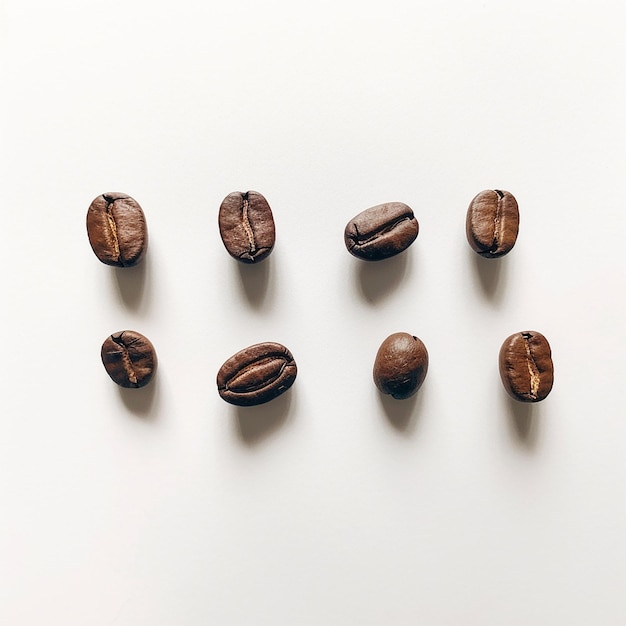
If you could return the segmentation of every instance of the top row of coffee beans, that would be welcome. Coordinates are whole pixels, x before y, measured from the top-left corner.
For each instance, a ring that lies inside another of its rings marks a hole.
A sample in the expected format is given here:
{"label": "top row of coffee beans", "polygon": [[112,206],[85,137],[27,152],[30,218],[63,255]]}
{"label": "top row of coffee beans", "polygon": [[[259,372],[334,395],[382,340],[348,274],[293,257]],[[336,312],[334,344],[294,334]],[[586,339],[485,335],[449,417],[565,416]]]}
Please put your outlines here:
{"label": "top row of coffee beans", "polygon": [[[145,215],[140,205],[127,194],[112,192],[99,195],[90,205],[87,215],[87,228],[90,244],[98,259],[106,264],[119,267],[132,267],[141,261],[147,248],[148,238]],[[276,238],[274,218],[269,204],[263,195],[254,191],[230,193],[221,203],[218,218],[220,236],[228,253],[240,262],[251,264],[260,262],[272,252]],[[411,208],[402,202],[389,202],[366,209],[350,220],[345,228],[344,239],[347,250],[354,256],[367,261],[377,261],[391,257],[407,249],[418,236],[419,225]],[[472,249],[485,258],[498,258],[508,253],[514,247],[519,227],[519,212],[516,198],[507,191],[487,190],[481,192],[473,198],[467,211],[466,224],[467,239]]]}

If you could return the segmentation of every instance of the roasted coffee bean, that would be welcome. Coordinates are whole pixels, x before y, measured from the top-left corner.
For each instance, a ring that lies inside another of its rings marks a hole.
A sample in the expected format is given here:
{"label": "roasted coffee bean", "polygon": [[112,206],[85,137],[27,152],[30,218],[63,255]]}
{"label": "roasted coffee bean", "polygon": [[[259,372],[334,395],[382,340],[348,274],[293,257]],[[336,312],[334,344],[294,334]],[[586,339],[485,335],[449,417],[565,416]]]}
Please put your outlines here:
{"label": "roasted coffee bean", "polygon": [[236,259],[245,263],[256,263],[266,258],[271,252],[275,243],[275,225],[271,209],[266,199],[260,193],[253,191],[246,192],[233,192],[224,199],[220,207],[218,219],[220,235],[228,253]]}
{"label": "roasted coffee bean", "polygon": [[253,345],[238,352],[227,360],[218,371],[217,378],[218,392],[222,399],[231,404],[242,406],[249,406],[261,404],[270,401],[283,393],[293,385],[297,374],[297,367],[292,355],[288,349],[279,343],[267,342]]}
{"label": "roasted coffee bean", "polygon": [[139,263],[145,254],[148,242],[147,226],[143,210],[135,200],[126,194],[111,192],[98,196],[90,205],[87,215],[87,229],[89,241],[94,252],[100,261],[108,265],[120,267],[130,267]]}
{"label": "roasted coffee bean", "polygon": [[126,388],[139,388],[148,384],[156,371],[157,363],[157,358],[155,350],[152,344],[145,336],[133,331],[125,330],[113,334],[104,341],[101,351],[101,357],[105,368],[111,379],[119,385]]}
{"label": "roasted coffee bean", "polygon": [[391,335],[384,340],[379,349],[374,363],[373,374],[375,384],[382,393],[390,395],[396,399],[405,399],[416,393],[422,384],[427,374],[429,359],[427,349],[420,339],[407,333],[399,332]]}
{"label": "roasted coffee bean", "polygon": [[512,194],[506,191],[494,190],[486,190],[475,196],[468,208],[466,220],[466,231],[467,239],[472,249],[485,258],[498,258],[508,253],[513,247],[517,238],[519,227],[519,213],[517,201]]}
{"label": "roasted coffee bean", "polygon": [[504,341],[499,354],[499,366],[501,378],[506,391],[515,399],[524,402],[537,402],[545,399],[552,389],[554,376],[550,345],[542,334],[534,331],[523,331],[512,335]]}
{"label": "roasted coffee bean", "polygon": [[358,258],[369,261],[378,261],[395,255],[403,251],[411,245],[418,235],[419,226],[412,209],[402,202],[391,202],[372,207],[356,215],[346,226],[344,233],[344,241],[349,252]]}

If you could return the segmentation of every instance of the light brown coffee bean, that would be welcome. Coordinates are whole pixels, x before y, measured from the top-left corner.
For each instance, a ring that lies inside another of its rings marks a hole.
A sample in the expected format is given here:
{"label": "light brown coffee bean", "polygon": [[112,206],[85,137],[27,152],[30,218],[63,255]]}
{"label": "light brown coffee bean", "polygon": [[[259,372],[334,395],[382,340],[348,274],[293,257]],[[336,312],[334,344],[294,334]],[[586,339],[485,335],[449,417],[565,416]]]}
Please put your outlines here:
{"label": "light brown coffee bean", "polygon": [[498,258],[508,253],[513,247],[517,238],[519,227],[519,213],[517,201],[512,194],[507,191],[493,190],[485,190],[476,195],[469,205],[466,218],[466,233],[468,242],[472,249],[485,258]]}
{"label": "light brown coffee bean", "polygon": [[108,265],[120,267],[131,267],[140,262],[146,251],[148,243],[148,236],[145,215],[139,204],[131,197],[126,194],[114,192],[109,192],[101,195],[94,199],[88,210],[87,217],[87,231],[90,244],[94,252],[100,261]]}
{"label": "light brown coffee bean", "polygon": [[545,399],[552,389],[554,377],[554,370],[550,346],[547,340],[542,334],[535,331],[523,331],[509,336],[502,345],[499,355],[499,366],[502,382],[506,390],[513,398],[522,402],[537,402]]}
{"label": "light brown coffee bean", "polygon": [[378,350],[374,364],[373,375],[375,384],[380,391],[397,399],[405,399],[416,393],[421,386],[427,374],[429,359],[427,350],[421,339],[404,332],[399,332],[391,335],[385,339]]}
{"label": "light brown coffee bean", "polygon": [[272,211],[266,199],[260,193],[253,191],[246,192],[233,192],[224,199],[219,210],[218,220],[220,235],[224,245],[229,254],[239,261],[246,263],[256,263],[266,258],[271,252],[275,244],[275,226]]}
{"label": "light brown coffee bean", "polygon": [[229,403],[241,406],[250,406],[265,403],[277,397],[289,389],[294,383],[297,373],[297,368],[292,354],[285,346],[274,342],[266,342],[253,345],[238,352],[227,360],[220,368],[217,375],[217,386],[220,397]]}
{"label": "light brown coffee bean", "polygon": [[102,362],[111,379],[119,385],[126,388],[139,388],[148,384],[152,379],[157,367],[157,356],[153,345],[146,337],[136,331],[127,330],[114,333],[105,340],[102,346],[101,353]]}
{"label": "light brown coffee bean", "polygon": [[402,202],[391,202],[372,207],[356,215],[346,226],[344,232],[344,240],[346,247],[351,254],[366,261],[378,261],[396,255],[407,249],[418,236],[419,226],[412,209]]}

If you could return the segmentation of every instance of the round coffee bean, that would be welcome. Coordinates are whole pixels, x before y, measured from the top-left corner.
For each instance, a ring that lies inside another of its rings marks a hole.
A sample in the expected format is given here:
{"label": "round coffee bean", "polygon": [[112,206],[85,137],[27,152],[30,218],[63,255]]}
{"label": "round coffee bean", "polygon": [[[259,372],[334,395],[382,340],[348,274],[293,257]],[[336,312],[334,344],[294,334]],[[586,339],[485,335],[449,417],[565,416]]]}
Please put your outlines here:
{"label": "round coffee bean", "polygon": [[356,257],[368,261],[378,261],[399,254],[411,245],[418,235],[419,226],[411,208],[400,202],[391,202],[372,207],[356,215],[346,226],[344,233],[344,242],[349,252]]}
{"label": "round coffee bean", "polygon": [[509,336],[502,345],[499,355],[499,368],[503,385],[511,397],[522,402],[537,402],[545,399],[552,389],[554,377],[554,372],[550,346],[547,340],[542,334],[535,331],[523,331]]}
{"label": "round coffee bean", "polygon": [[224,199],[219,210],[218,220],[220,235],[224,245],[229,254],[239,261],[246,263],[256,263],[266,258],[271,252],[275,243],[275,226],[271,209],[266,199],[260,193],[253,191],[246,192],[233,192]]}
{"label": "round coffee bean", "polygon": [[391,335],[385,339],[378,350],[374,364],[373,373],[374,382],[380,391],[397,399],[405,399],[416,393],[422,384],[427,374],[429,359],[427,349],[420,339],[407,333],[399,332]]}
{"label": "round coffee bean", "polygon": [[253,345],[238,352],[227,360],[218,371],[217,378],[218,393],[223,400],[234,405],[245,406],[257,405],[270,401],[283,393],[293,385],[297,374],[297,367],[292,355],[286,347],[278,343],[266,342]]}
{"label": "round coffee bean", "polygon": [[513,247],[517,238],[519,227],[519,213],[517,201],[512,194],[507,191],[493,190],[485,190],[474,197],[469,206],[466,219],[466,233],[468,242],[472,249],[485,258],[498,258],[508,253]]}
{"label": "round coffee bean", "polygon": [[155,350],[151,342],[144,336],[134,331],[124,330],[113,334],[106,339],[102,345],[101,354],[102,361],[107,372],[113,381],[124,388],[139,388],[149,384],[157,368],[157,358]]}
{"label": "round coffee bean", "polygon": [[87,229],[89,241],[94,252],[100,261],[108,265],[120,267],[130,267],[139,263],[145,254],[148,242],[147,226],[143,210],[135,200],[126,194],[112,192],[103,194],[94,199],[87,212]]}

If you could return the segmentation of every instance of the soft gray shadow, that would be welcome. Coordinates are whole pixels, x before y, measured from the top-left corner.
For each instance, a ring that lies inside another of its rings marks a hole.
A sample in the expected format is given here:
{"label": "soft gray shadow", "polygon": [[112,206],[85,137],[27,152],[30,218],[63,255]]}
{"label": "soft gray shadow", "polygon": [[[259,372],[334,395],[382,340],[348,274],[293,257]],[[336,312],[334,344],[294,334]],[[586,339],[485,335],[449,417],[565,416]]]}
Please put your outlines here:
{"label": "soft gray shadow", "polygon": [[404,434],[409,435],[414,432],[418,423],[423,403],[423,391],[421,388],[416,394],[406,399],[398,400],[389,395],[383,394],[379,392],[379,400],[385,413],[387,420],[394,429]]}
{"label": "soft gray shadow", "polygon": [[140,308],[145,294],[145,285],[150,263],[149,254],[146,254],[143,260],[136,266],[123,268],[119,267],[111,267],[110,269],[114,274],[118,292],[121,300],[130,309],[136,311]]}
{"label": "soft gray shadow", "polygon": [[520,402],[507,396],[509,425],[513,440],[521,447],[527,450],[532,451],[536,449],[539,437],[539,408],[536,403],[528,403]]}
{"label": "soft gray shadow", "polygon": [[358,265],[357,273],[359,290],[367,301],[371,303],[376,303],[397,288],[410,267],[411,263],[408,250],[389,258],[379,261],[372,261],[354,260]]}
{"label": "soft gray shadow", "polygon": [[241,441],[249,447],[259,443],[278,430],[287,421],[292,401],[292,390],[288,390],[276,399],[261,405],[246,407],[233,407],[234,415],[236,419],[237,433]]}
{"label": "soft gray shadow", "polygon": [[260,262],[248,264],[236,261],[239,273],[242,290],[251,306],[258,308],[262,305],[267,293],[268,286],[271,269],[272,257],[270,256]]}
{"label": "soft gray shadow", "polygon": [[147,421],[155,421],[157,413],[156,406],[157,386],[156,373],[155,377],[144,387],[138,389],[118,387],[119,395],[128,411],[134,414],[134,415]]}
{"label": "soft gray shadow", "polygon": [[508,262],[507,256],[495,259],[485,258],[468,248],[468,254],[471,255],[475,274],[478,276],[479,282],[483,292],[488,298],[494,302],[500,301],[504,294],[505,280],[507,272]]}

